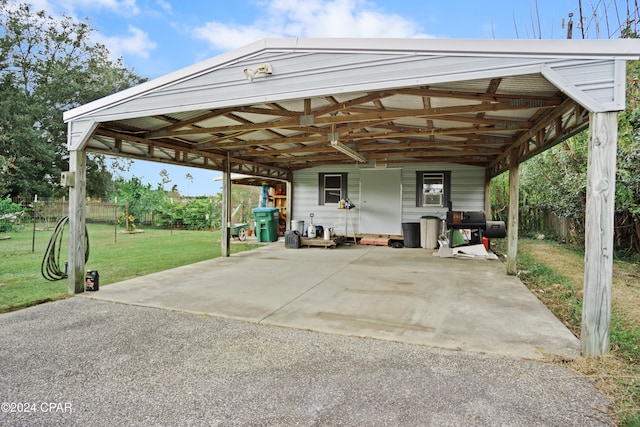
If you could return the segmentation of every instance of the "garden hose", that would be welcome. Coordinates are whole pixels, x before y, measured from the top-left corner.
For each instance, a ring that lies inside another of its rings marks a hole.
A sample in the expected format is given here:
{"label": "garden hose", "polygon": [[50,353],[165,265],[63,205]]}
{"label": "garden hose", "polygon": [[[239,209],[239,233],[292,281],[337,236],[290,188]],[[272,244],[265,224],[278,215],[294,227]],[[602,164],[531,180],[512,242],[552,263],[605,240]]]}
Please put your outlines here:
{"label": "garden hose", "polygon": [[[57,224],[47,247],[41,266],[41,272],[44,278],[50,281],[60,280],[68,277],[66,266],[62,270],[60,264],[60,257],[63,239],[63,234],[64,228],[68,220],[68,215],[60,219]],[[87,230],[85,226],[85,264],[88,260],[89,256],[89,239]]]}

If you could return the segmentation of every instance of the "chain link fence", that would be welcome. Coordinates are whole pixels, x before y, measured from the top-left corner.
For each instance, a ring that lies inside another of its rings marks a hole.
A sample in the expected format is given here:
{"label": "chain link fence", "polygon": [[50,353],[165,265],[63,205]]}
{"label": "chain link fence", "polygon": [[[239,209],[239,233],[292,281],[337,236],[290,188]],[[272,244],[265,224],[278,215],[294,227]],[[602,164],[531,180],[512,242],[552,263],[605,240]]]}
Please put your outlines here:
{"label": "chain link fence", "polygon": [[[54,228],[58,221],[69,214],[69,201],[64,199],[42,199],[27,201],[20,199],[10,199],[0,200],[0,232],[4,228],[7,232],[12,228],[35,221],[40,224],[42,228]],[[96,223],[114,223],[122,213],[116,205],[110,202],[91,200],[87,200],[85,204],[86,212],[86,221]],[[153,213],[148,213],[135,220],[139,224],[150,226],[155,224]]]}

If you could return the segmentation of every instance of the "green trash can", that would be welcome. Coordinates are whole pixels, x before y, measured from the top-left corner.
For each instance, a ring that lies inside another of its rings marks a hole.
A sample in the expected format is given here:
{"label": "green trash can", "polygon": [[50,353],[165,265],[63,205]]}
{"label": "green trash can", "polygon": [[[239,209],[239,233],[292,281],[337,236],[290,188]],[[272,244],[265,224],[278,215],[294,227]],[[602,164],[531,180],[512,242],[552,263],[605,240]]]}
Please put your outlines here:
{"label": "green trash can", "polygon": [[253,211],[255,222],[255,227],[256,237],[259,242],[273,242],[278,240],[278,232],[279,212],[279,208],[262,207],[254,208]]}

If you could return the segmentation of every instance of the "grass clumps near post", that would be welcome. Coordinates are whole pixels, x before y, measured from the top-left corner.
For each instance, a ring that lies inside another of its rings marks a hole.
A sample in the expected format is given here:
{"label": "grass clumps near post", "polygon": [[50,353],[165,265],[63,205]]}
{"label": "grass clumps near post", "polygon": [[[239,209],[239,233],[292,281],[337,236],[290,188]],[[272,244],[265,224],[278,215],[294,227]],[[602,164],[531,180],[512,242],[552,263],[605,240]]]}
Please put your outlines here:
{"label": "grass clumps near post", "polygon": [[[571,361],[562,360],[567,366],[591,379],[597,388],[612,400],[611,410],[621,426],[640,426],[640,279],[636,264],[623,261],[615,261],[612,294],[612,316],[610,328],[610,354],[593,358],[582,358]],[[520,279],[576,336],[580,337],[584,273],[584,253],[571,247],[547,241],[531,240],[520,240],[519,245],[518,266]]]}

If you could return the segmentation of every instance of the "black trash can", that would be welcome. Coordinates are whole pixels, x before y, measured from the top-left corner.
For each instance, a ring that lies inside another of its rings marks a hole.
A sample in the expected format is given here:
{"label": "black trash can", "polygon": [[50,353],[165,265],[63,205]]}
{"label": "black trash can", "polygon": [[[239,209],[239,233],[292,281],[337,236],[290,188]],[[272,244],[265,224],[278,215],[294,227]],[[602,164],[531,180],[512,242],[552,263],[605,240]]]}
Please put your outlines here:
{"label": "black trash can", "polygon": [[411,248],[420,248],[420,222],[409,222],[407,223],[402,223],[402,228],[404,244],[404,247]]}

